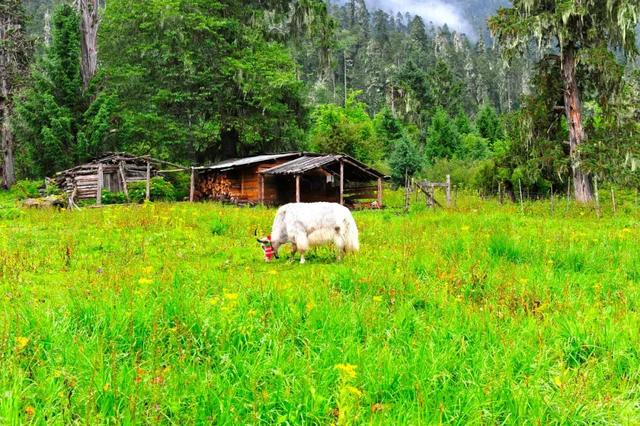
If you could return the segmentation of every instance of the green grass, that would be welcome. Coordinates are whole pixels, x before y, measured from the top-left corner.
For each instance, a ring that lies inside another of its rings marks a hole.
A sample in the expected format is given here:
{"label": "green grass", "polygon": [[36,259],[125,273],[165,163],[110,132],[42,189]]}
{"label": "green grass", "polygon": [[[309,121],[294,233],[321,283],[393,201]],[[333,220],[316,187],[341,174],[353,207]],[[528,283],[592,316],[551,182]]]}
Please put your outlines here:
{"label": "green grass", "polygon": [[[519,206],[460,199],[455,210],[430,212],[418,207],[405,217],[395,210],[354,213],[361,233],[361,251],[337,263],[330,249],[315,249],[304,266],[283,259],[266,264],[252,231],[269,229],[275,210],[225,207],[215,204],[151,204],[76,211],[25,211],[15,208],[8,195],[0,195],[1,210],[18,212],[0,220],[0,424],[137,423],[281,424],[326,423],[422,424],[445,423],[469,424],[640,423],[640,256],[638,216],[633,208],[597,219],[592,209],[557,205],[552,216],[548,203],[527,204],[523,215]],[[392,202],[402,197],[391,193]]]}

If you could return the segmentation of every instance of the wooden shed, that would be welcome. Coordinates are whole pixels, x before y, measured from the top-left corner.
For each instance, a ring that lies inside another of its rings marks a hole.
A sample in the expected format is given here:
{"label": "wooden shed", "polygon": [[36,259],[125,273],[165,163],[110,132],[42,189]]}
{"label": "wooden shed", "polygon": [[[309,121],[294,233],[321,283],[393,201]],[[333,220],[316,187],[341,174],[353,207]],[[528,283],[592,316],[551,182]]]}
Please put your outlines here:
{"label": "wooden shed", "polygon": [[193,198],[199,200],[208,199],[226,201],[242,204],[256,204],[281,205],[290,202],[305,202],[324,201],[337,202],[351,207],[382,206],[382,190],[384,175],[347,155],[341,154],[328,155],[300,152],[287,153],[258,156],[226,161],[209,166],[197,167],[193,168]]}
{"label": "wooden shed", "polygon": [[125,153],[109,153],[102,157],[93,160],[87,163],[57,173],[52,180],[55,184],[67,194],[71,206],[76,200],[89,199],[96,199],[96,204],[101,205],[103,191],[118,192],[124,192],[128,199],[128,183],[147,181],[147,199],[149,199],[149,187],[151,178],[159,174],[160,165],[168,164],[181,170],[189,169],[147,156],[137,156]]}

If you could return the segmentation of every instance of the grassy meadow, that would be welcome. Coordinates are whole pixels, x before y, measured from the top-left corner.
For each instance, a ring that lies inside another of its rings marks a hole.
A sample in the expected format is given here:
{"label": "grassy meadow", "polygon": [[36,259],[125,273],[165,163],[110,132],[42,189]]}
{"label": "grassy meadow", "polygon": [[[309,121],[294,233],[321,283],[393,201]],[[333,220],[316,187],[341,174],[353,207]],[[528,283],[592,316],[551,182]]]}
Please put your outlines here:
{"label": "grassy meadow", "polygon": [[552,212],[548,201],[519,206],[461,196],[454,209],[429,211],[417,206],[407,216],[394,209],[353,213],[360,230],[361,251],[337,263],[330,249],[313,250],[303,266],[283,258],[266,264],[252,234],[256,226],[267,233],[275,211],[267,208],[238,208],[216,204],[156,203],[74,211],[20,210],[8,194],[0,195],[0,381],[0,424],[157,424],[549,424],[640,423],[640,257],[638,211],[631,201],[601,215],[557,201]]}

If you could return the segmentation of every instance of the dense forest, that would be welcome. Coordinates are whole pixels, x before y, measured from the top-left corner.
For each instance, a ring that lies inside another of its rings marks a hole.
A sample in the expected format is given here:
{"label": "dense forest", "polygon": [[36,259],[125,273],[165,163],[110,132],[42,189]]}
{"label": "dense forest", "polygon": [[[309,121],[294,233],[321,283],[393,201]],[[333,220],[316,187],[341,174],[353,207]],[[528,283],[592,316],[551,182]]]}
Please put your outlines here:
{"label": "dense forest", "polygon": [[364,0],[270,0],[266,1],[150,0],[144,2],[83,0],[1,0],[2,144],[5,185],[24,178],[40,178],[105,152],[118,150],[152,155],[176,162],[205,163],[231,157],[296,149],[347,153],[389,172],[397,185],[413,174],[438,179],[449,173],[457,185],[493,193],[500,187],[509,193],[522,186],[529,195],[570,189],[580,201],[591,201],[594,181],[637,188],[640,178],[637,164],[640,157],[640,71],[636,58],[639,5],[633,0],[602,2],[596,0],[546,1],[448,1],[465,21],[468,35],[453,26],[435,24],[426,17],[372,7]]}

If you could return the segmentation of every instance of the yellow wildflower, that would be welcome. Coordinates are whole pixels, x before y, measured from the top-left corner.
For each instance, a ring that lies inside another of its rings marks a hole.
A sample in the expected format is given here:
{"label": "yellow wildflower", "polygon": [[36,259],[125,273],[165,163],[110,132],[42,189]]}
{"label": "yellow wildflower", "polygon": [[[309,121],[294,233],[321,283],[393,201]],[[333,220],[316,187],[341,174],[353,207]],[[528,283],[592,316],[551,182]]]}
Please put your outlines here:
{"label": "yellow wildflower", "polygon": [[225,293],[224,296],[225,299],[231,301],[236,301],[238,298],[238,294],[236,293]]}
{"label": "yellow wildflower", "polygon": [[24,411],[26,412],[24,413],[28,415],[27,416],[31,417],[35,415],[35,408],[32,406],[27,406]]}
{"label": "yellow wildflower", "polygon": [[346,380],[353,379],[355,379],[357,376],[356,370],[357,366],[356,365],[348,364],[338,364],[334,366],[339,371],[342,378]]}
{"label": "yellow wildflower", "polygon": [[152,273],[153,271],[153,267],[149,266],[144,268],[143,267],[143,272],[148,275]]}
{"label": "yellow wildflower", "polygon": [[20,351],[25,348],[28,344],[30,340],[30,339],[26,337],[21,336],[16,338],[16,350]]}
{"label": "yellow wildflower", "polygon": [[381,300],[383,300],[381,296],[373,296],[372,300],[378,303],[383,301]]}
{"label": "yellow wildflower", "polygon": [[463,231],[468,231],[470,230],[470,226],[466,225],[464,226],[462,226],[461,229]]}
{"label": "yellow wildflower", "polygon": [[147,278],[141,277],[138,282],[140,283],[138,284],[144,285],[151,284],[153,282],[152,280]]}
{"label": "yellow wildflower", "polygon": [[105,392],[109,390],[110,389],[110,385],[109,383],[105,383],[103,386],[103,391],[105,391]]}
{"label": "yellow wildflower", "polygon": [[311,311],[315,306],[315,304],[313,302],[309,301],[306,305],[306,309],[307,311]]}

